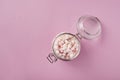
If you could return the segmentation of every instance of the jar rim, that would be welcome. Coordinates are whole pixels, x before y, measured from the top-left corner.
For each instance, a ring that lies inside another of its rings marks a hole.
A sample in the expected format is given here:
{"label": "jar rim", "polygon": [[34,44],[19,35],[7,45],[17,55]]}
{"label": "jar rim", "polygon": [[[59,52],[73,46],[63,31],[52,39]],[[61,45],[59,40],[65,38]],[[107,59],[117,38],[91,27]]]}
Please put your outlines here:
{"label": "jar rim", "polygon": [[[80,53],[81,49],[81,44],[79,39],[77,38],[79,37],[75,37],[77,36],[71,33],[63,32],[58,34],[57,34],[55,38],[53,39],[52,46],[52,50],[54,55],[59,59],[65,61],[70,61],[76,58],[76,56],[77,58]],[[60,57],[57,55],[56,54],[54,49],[54,45],[55,41],[59,36],[63,35],[66,34],[74,36],[76,39],[76,41],[77,39],[79,44],[78,53],[72,58],[68,59],[64,59]]]}

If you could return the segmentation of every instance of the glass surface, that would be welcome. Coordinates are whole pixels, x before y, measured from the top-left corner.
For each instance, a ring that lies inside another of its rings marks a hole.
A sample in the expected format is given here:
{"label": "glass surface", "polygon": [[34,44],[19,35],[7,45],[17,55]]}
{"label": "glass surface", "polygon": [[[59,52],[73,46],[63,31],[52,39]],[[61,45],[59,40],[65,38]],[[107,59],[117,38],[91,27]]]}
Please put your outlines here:
{"label": "glass surface", "polygon": [[98,18],[93,16],[90,16],[86,15],[88,16],[83,16],[79,18],[77,25],[77,30],[80,36],[81,35],[83,38],[88,39],[93,39],[97,37],[101,34],[101,23]]}
{"label": "glass surface", "polygon": [[63,33],[59,34],[54,40],[53,42],[53,46],[52,49],[53,47],[53,52],[56,57],[63,60],[71,60],[75,58],[79,55],[81,46],[80,47],[80,43],[77,37],[74,35],[70,33]]}

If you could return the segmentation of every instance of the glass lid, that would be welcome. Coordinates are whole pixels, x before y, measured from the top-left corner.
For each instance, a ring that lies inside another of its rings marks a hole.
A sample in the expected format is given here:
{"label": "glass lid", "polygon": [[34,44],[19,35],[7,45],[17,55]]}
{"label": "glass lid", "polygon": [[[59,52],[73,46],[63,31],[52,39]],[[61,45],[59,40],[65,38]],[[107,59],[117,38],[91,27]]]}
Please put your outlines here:
{"label": "glass lid", "polygon": [[97,37],[101,34],[101,23],[97,17],[87,15],[85,16],[80,17],[77,23],[77,29],[78,33],[82,38],[89,39],[93,39]]}

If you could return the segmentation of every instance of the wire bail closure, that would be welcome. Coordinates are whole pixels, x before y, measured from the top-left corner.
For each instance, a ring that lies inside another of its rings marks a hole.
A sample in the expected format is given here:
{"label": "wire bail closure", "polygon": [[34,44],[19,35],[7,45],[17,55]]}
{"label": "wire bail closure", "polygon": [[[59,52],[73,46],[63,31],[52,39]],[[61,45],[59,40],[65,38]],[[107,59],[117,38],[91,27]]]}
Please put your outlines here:
{"label": "wire bail closure", "polygon": [[50,53],[47,58],[50,63],[53,63],[57,61],[57,59],[55,55],[52,54],[54,53]]}

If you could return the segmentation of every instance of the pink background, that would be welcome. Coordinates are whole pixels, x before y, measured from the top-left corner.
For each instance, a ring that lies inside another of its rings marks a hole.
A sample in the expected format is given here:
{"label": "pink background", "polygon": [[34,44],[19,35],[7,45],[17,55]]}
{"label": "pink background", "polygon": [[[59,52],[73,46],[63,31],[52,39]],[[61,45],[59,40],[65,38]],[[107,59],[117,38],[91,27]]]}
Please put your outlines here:
{"label": "pink background", "polygon": [[[120,8],[120,0],[64,0],[0,0],[0,80],[120,80]],[[86,14],[93,15],[98,17],[101,21],[103,26],[102,27],[103,31],[101,36],[100,39],[96,40],[89,41],[85,40],[82,40],[82,48],[81,53],[78,58],[72,61],[68,62],[60,61],[60,60],[53,64],[49,63],[46,58],[49,53],[50,51],[51,53],[51,42],[56,34],[60,33],[61,32],[66,32],[77,33],[76,28],[76,23],[79,17]]]}

